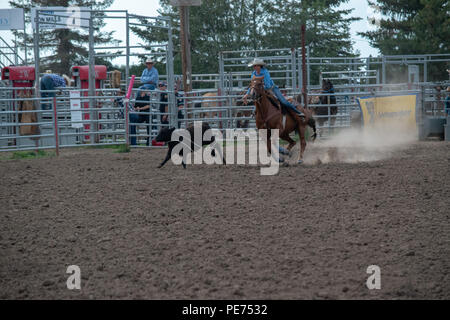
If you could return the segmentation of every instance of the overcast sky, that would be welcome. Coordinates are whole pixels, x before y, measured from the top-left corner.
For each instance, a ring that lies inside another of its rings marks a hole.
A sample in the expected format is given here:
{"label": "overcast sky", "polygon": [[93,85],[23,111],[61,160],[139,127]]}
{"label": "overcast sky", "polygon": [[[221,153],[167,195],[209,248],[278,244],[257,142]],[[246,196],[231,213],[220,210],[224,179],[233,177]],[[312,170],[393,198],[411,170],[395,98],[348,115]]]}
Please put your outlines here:
{"label": "overcast sky", "polygon": [[[353,41],[355,49],[359,50],[362,56],[366,57],[370,55],[375,56],[379,55],[378,50],[373,48],[369,45],[368,41],[356,35],[356,31],[365,31],[372,27],[368,26],[367,16],[372,14],[371,10],[368,9],[367,0],[349,0],[347,4],[343,5],[344,8],[355,8],[353,15],[363,18],[361,21],[353,23],[351,27]],[[157,16],[157,10],[159,7],[159,0],[115,0],[113,5],[109,8],[112,10],[128,10],[129,13],[147,16]],[[125,44],[125,21],[121,19],[107,19],[107,30],[115,30],[115,38],[122,40]],[[0,36],[6,39],[11,39],[10,32],[6,31],[0,30]],[[8,0],[0,0],[0,9],[5,8],[9,8]],[[134,45],[140,40],[136,37],[131,37],[131,45]],[[125,59],[118,59],[113,63],[123,64],[125,63]]]}

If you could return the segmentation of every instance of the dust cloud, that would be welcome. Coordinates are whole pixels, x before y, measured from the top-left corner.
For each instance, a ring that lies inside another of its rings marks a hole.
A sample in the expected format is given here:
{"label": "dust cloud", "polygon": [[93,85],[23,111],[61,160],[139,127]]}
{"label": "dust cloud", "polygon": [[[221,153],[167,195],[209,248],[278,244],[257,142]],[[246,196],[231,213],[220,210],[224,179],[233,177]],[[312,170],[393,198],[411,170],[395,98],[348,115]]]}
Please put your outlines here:
{"label": "dust cloud", "polygon": [[353,128],[345,129],[327,139],[317,141],[313,144],[309,143],[305,153],[305,163],[309,164],[332,163],[330,162],[352,163],[377,161],[393,157],[395,153],[406,149],[412,144],[417,141],[417,134],[414,130],[396,127],[388,127],[387,126],[374,128]]}

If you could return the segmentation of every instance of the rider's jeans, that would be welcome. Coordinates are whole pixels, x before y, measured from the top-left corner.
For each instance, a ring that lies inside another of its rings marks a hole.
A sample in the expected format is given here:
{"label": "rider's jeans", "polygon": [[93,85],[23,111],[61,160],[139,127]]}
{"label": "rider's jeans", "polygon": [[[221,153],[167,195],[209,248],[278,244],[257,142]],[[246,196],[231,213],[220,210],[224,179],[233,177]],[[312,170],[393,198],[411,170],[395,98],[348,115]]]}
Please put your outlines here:
{"label": "rider's jeans", "polygon": [[291,109],[301,115],[303,114],[298,110],[292,104],[288,102],[282,94],[280,90],[277,86],[274,86],[272,90],[273,92],[281,103],[283,105]]}

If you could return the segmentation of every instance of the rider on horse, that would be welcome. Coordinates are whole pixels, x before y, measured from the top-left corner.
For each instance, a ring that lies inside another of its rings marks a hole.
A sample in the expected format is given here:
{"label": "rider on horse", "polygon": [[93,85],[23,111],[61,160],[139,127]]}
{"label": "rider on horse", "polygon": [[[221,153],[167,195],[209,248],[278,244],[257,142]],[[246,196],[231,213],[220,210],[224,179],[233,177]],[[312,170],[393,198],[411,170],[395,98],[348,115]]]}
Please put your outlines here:
{"label": "rider on horse", "polygon": [[[275,85],[270,76],[269,72],[265,66],[265,62],[261,59],[256,58],[247,66],[255,68],[252,74],[252,79],[256,77],[263,78],[265,90],[272,90],[272,91],[278,99],[282,106],[290,109],[296,113],[300,117],[304,118],[306,116],[302,112],[296,109],[292,104],[288,102],[282,94],[279,88]],[[243,98],[245,104],[247,104],[247,99],[250,92],[250,87],[247,92]]]}

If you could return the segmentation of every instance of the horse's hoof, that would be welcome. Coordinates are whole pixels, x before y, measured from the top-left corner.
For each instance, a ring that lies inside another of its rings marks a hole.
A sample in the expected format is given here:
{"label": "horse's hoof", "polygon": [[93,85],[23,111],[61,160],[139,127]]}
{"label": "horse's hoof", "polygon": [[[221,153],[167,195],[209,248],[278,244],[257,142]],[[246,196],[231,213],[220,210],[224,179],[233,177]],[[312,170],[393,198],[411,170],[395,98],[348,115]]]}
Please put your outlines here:
{"label": "horse's hoof", "polygon": [[279,149],[279,153],[283,155],[289,155],[290,157],[290,152],[285,148],[280,146]]}
{"label": "horse's hoof", "polygon": [[302,160],[298,160],[297,164],[302,164],[305,162]]}
{"label": "horse's hoof", "polygon": [[275,161],[279,163],[284,163],[285,161],[285,159],[283,157],[279,157],[277,160],[275,157]]}

